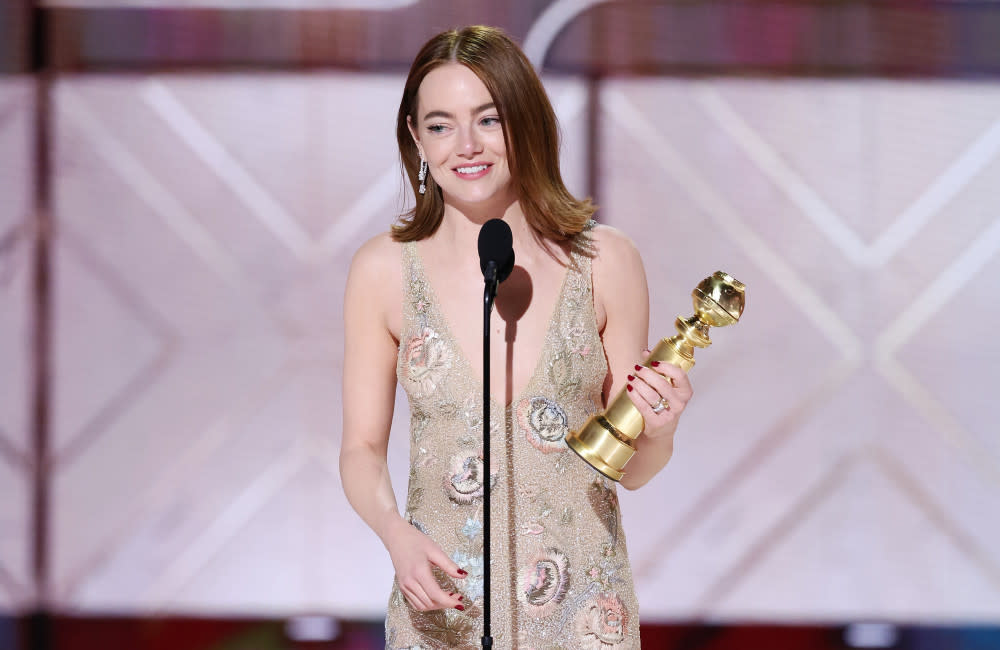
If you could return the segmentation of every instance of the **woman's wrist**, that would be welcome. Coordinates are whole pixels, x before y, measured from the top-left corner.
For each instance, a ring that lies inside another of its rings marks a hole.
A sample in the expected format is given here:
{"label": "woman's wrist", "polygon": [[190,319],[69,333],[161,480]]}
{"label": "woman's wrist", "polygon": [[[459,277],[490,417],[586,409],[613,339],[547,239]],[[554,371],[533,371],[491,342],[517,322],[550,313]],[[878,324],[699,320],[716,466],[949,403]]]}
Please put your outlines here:
{"label": "woman's wrist", "polygon": [[409,525],[403,517],[394,509],[390,509],[385,512],[377,523],[376,533],[386,548],[389,546],[388,542],[393,538],[400,525]]}

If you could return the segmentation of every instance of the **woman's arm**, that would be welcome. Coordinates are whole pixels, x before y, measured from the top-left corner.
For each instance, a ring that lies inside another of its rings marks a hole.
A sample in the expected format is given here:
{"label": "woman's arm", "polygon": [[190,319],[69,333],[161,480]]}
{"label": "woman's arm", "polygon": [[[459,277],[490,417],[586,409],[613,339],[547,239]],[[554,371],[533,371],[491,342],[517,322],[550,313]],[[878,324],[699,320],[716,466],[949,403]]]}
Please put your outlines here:
{"label": "woman's arm", "polygon": [[[623,388],[632,388],[627,392],[646,422],[643,433],[635,442],[637,451],[626,466],[621,485],[628,489],[636,489],[646,483],[666,465],[672,455],[674,434],[679,418],[692,394],[691,387],[686,375],[681,369],[670,364],[662,364],[653,369],[642,367],[636,371],[636,364],[648,358],[649,295],[645,272],[641,257],[633,242],[619,231],[607,226],[599,226],[594,230],[598,254],[593,263],[595,302],[599,316],[604,318],[602,337],[609,366],[609,377],[605,385],[605,396],[608,401]],[[652,408],[661,397],[669,404],[669,408],[654,414]]]}
{"label": "woman's arm", "polygon": [[345,494],[352,506],[382,541],[392,558],[400,589],[414,608],[424,610],[460,606],[460,599],[444,592],[433,577],[431,563],[456,578],[463,577],[459,569],[436,544],[405,521],[399,514],[386,460],[395,396],[397,347],[390,325],[390,310],[400,310],[402,302],[398,245],[384,235],[370,240],[355,255],[348,278],[344,303],[345,336],[343,374],[343,428],[340,458],[340,472]]}

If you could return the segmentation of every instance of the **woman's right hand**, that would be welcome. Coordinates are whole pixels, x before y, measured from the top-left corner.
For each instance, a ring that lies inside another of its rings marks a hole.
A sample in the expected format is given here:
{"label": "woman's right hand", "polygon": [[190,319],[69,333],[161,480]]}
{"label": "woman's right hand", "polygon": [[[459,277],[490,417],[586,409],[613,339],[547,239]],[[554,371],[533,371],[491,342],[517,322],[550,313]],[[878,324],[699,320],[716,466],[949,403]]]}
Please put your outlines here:
{"label": "woman's right hand", "polygon": [[466,609],[462,603],[462,594],[445,592],[434,575],[432,567],[437,566],[441,571],[455,579],[464,579],[467,573],[448,557],[438,544],[400,517],[386,535],[386,544],[395,570],[397,583],[403,595],[414,609],[420,611],[428,611],[447,608]]}

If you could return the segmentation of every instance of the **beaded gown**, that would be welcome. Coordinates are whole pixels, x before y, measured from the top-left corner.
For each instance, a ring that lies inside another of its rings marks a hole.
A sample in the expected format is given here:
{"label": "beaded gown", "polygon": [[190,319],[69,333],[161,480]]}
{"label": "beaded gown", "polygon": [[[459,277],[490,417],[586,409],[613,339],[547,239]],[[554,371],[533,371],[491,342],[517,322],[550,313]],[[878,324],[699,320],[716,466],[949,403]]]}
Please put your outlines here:
{"label": "beaded gown", "polygon": [[[601,393],[607,367],[593,304],[590,257],[582,250],[590,234],[578,234],[540,356],[528,385],[508,406],[491,401],[491,544],[492,548],[491,629],[495,648],[609,650],[639,647],[638,610],[614,484],[583,462],[564,442],[565,435],[601,408]],[[395,583],[390,596],[386,622],[386,649],[481,648],[483,592],[483,534],[482,384],[449,330],[414,243],[402,245],[404,284],[403,324],[396,373],[409,399],[411,414],[410,471],[405,517],[411,524],[437,542],[468,576],[458,581],[435,569],[435,574],[445,591],[463,593],[465,612],[452,609],[421,612],[411,608]]]}

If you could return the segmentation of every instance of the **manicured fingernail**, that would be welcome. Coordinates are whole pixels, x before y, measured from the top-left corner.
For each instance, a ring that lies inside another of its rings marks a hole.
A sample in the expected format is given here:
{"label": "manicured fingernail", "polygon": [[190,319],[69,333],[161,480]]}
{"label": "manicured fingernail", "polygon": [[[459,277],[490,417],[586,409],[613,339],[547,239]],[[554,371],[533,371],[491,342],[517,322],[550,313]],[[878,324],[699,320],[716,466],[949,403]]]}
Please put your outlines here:
{"label": "manicured fingernail", "polygon": [[449,592],[448,596],[450,597],[454,596],[454,592]]}
{"label": "manicured fingernail", "polygon": [[459,574],[464,576],[468,575],[466,571],[462,569],[459,569],[458,572]]}
{"label": "manicured fingernail", "polygon": [[659,366],[661,362],[657,361],[652,361],[651,364],[654,367]]}
{"label": "manicured fingernail", "polygon": [[632,375],[627,375],[627,380],[630,382],[634,380],[636,378]]}
{"label": "manicured fingernail", "polygon": [[460,604],[461,605],[458,605],[454,608],[460,611],[464,611],[464,606]]}
{"label": "manicured fingernail", "polygon": [[626,387],[629,392],[632,392],[633,391],[633,387],[631,384],[627,384],[627,386]]}
{"label": "manicured fingernail", "polygon": [[642,368],[643,367],[637,364],[634,367],[636,371],[640,371]]}
{"label": "manicured fingernail", "polygon": [[461,602],[462,599],[463,601],[464,595],[459,595],[458,598]]}

